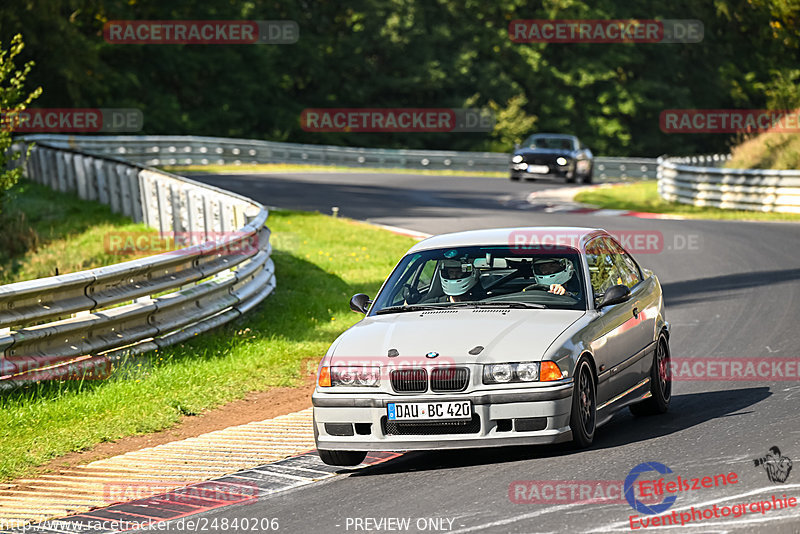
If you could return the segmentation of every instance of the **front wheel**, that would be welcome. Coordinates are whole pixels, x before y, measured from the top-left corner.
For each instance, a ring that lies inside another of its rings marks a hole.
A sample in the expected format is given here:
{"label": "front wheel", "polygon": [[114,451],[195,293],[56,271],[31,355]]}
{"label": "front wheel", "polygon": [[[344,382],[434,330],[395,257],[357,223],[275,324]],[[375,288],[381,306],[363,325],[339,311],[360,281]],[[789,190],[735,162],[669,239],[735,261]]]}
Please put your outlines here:
{"label": "front wheel", "polygon": [[520,175],[512,172],[509,177],[511,181],[520,181],[521,177]]}
{"label": "front wheel", "polygon": [[666,337],[662,335],[659,339],[650,372],[650,397],[644,401],[629,406],[629,408],[633,415],[640,416],[663,414],[668,411],[669,405],[671,398],[671,357],[668,344]]}
{"label": "front wheel", "polygon": [[325,464],[336,466],[355,466],[360,464],[365,458],[368,452],[364,451],[352,451],[330,450],[318,450],[320,458]]}
{"label": "front wheel", "polygon": [[574,444],[580,448],[586,448],[592,444],[596,427],[596,392],[594,378],[590,365],[586,359],[581,359],[577,365],[575,375],[575,385],[573,393],[570,423]]}
{"label": "front wheel", "polygon": [[590,167],[590,168],[587,174],[585,174],[582,178],[582,183],[587,184],[591,184],[593,180],[593,167]]}

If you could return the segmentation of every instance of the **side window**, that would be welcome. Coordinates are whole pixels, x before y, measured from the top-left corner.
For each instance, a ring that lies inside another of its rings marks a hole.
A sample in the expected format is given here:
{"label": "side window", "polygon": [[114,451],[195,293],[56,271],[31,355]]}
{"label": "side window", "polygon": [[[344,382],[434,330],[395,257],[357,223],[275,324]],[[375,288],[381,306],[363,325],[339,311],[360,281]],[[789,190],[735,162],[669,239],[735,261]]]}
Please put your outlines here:
{"label": "side window", "polygon": [[[410,264],[408,269],[401,277],[402,282],[393,295],[390,305],[394,305],[413,304],[419,302],[431,293],[431,283],[434,277],[436,270],[437,261],[432,259],[424,262],[415,261]],[[437,291],[432,291],[433,295],[438,294]]]}
{"label": "side window", "polygon": [[613,260],[619,272],[619,283],[623,284],[630,288],[632,288],[641,281],[641,275],[639,270],[632,258],[626,253],[622,247],[612,240],[605,238],[609,251],[613,256]]}
{"label": "side window", "polygon": [[417,289],[420,291],[429,289],[432,280],[435,273],[437,261],[433,260],[428,260],[424,265],[419,277],[417,284]]}
{"label": "side window", "polygon": [[601,238],[597,238],[588,243],[586,249],[586,257],[590,274],[590,279],[595,299],[599,297],[610,287],[618,283],[619,272],[608,247]]}

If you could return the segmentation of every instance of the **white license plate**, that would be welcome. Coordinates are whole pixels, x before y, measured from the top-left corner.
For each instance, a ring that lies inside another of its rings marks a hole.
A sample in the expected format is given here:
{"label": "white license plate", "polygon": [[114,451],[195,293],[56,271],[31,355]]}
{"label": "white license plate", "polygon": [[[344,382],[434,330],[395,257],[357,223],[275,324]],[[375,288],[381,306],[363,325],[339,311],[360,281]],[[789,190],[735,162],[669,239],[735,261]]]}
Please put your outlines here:
{"label": "white license plate", "polygon": [[527,172],[531,173],[542,174],[548,174],[549,172],[549,167],[545,165],[529,165],[527,168]]}
{"label": "white license plate", "polygon": [[471,401],[458,401],[456,402],[401,403],[388,403],[387,408],[387,416],[389,420],[400,421],[443,420],[470,420],[472,416]]}

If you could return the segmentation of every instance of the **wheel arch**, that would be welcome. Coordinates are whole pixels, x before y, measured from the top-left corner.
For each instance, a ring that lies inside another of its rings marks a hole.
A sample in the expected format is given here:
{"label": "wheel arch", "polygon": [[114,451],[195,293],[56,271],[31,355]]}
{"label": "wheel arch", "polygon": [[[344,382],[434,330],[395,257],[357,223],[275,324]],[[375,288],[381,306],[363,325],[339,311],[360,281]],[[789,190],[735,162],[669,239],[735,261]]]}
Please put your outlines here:
{"label": "wheel arch", "polygon": [[598,372],[595,360],[591,352],[587,350],[583,350],[576,361],[575,369],[577,369],[579,363],[582,359],[586,359],[588,361],[590,369],[592,373],[594,382],[596,388],[598,384]]}

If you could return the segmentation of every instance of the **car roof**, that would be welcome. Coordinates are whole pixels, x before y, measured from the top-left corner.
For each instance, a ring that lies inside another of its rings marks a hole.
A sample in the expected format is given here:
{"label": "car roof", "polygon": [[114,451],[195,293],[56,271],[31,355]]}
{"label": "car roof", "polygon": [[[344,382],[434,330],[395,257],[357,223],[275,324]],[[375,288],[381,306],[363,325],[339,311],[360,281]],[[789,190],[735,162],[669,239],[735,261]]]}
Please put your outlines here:
{"label": "car roof", "polygon": [[[408,253],[441,248],[471,246],[522,244],[529,244],[535,236],[538,243],[562,243],[566,246],[585,243],[588,238],[597,235],[608,235],[606,231],[600,228],[540,226],[536,227],[497,228],[466,231],[437,235],[426,239],[413,246]],[[527,241],[519,241],[519,236],[524,236]]]}
{"label": "car roof", "polygon": [[544,137],[557,138],[561,138],[578,139],[575,135],[568,134],[548,133],[534,133],[528,137]]}

